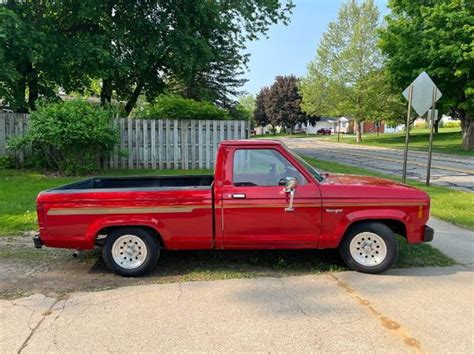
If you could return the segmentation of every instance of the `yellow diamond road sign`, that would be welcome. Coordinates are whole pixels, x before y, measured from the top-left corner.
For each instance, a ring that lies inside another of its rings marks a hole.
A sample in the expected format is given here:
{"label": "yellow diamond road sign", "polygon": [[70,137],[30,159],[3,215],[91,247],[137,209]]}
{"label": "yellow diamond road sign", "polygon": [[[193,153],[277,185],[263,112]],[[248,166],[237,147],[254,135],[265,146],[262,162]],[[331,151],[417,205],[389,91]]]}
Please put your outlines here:
{"label": "yellow diamond road sign", "polygon": [[432,106],[433,92],[434,87],[436,91],[436,97],[435,101],[437,101],[441,98],[442,94],[440,90],[439,90],[426,72],[422,72],[403,92],[403,96],[409,101],[409,87],[413,85],[412,104],[413,109],[417,112],[419,116],[423,116]]}

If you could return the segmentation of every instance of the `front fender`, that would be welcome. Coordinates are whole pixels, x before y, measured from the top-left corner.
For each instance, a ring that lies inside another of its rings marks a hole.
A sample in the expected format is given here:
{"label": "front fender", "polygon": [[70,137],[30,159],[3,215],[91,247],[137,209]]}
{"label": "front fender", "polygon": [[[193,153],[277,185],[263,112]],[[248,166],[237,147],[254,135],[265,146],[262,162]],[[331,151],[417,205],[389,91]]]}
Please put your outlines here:
{"label": "front fender", "polygon": [[367,220],[394,220],[402,222],[407,230],[407,234],[409,230],[408,225],[410,225],[410,217],[405,211],[394,209],[366,209],[349,212],[341,216],[339,221],[336,226],[330,227],[330,225],[323,225],[323,230],[319,245],[320,248],[337,248],[349,227],[356,222]]}
{"label": "front fender", "polygon": [[150,227],[156,231],[161,237],[163,241],[166,239],[166,232],[162,223],[159,219],[151,216],[132,216],[128,215],[125,217],[118,215],[112,216],[105,216],[97,220],[88,227],[85,237],[88,248],[93,248],[98,234],[101,230],[108,227],[121,226],[145,226]]}

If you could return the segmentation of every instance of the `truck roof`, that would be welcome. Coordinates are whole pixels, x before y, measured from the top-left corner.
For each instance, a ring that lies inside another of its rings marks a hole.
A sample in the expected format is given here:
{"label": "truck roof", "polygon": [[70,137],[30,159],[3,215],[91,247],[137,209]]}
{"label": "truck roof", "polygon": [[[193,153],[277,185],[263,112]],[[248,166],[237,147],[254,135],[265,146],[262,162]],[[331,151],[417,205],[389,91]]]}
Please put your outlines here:
{"label": "truck roof", "polygon": [[265,139],[243,139],[239,140],[225,140],[220,142],[221,145],[230,146],[244,146],[253,145],[251,146],[260,145],[266,145],[264,146],[273,145],[282,145],[282,142],[277,140]]}

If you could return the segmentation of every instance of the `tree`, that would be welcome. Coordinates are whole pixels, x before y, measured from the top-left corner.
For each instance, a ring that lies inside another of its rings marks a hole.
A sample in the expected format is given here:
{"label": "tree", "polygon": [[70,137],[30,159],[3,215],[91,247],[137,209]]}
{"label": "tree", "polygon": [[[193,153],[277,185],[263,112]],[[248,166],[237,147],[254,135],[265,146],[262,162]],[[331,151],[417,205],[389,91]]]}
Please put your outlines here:
{"label": "tree", "polygon": [[255,122],[253,120],[253,113],[255,109],[255,97],[252,95],[247,95],[239,97],[237,104],[229,109],[229,112],[232,119],[241,120],[245,120],[250,121],[252,127],[255,126]]}
{"label": "tree", "polygon": [[264,100],[265,112],[273,126],[283,126],[292,133],[296,124],[306,122],[307,118],[306,114],[301,111],[301,97],[298,91],[298,79],[293,75],[288,76],[277,76],[274,83],[270,88]]}
{"label": "tree", "polygon": [[193,1],[184,2],[190,7],[187,11],[193,14],[187,25],[190,33],[189,44],[183,48],[188,48],[189,54],[185,54],[188,65],[182,65],[182,61],[179,61],[180,68],[172,74],[172,79],[177,82],[178,92],[188,98],[209,100],[220,106],[227,108],[234,106],[236,102],[233,98],[240,95],[239,88],[246,82],[241,77],[248,61],[249,56],[245,52],[245,43],[257,39],[259,35],[266,34],[270,25],[278,22],[289,23],[288,14],[294,6],[290,1],[270,0],[230,1],[214,1],[205,2]]}
{"label": "tree", "polygon": [[272,23],[288,22],[288,15],[293,5],[289,2],[284,3],[277,0],[211,1],[179,1],[157,0],[146,1],[110,0],[98,2],[94,0],[74,1],[21,1],[9,0],[0,4],[0,55],[1,63],[0,80],[1,94],[20,111],[34,109],[34,103],[39,96],[55,96],[59,87],[68,92],[87,92],[94,80],[101,79],[100,101],[105,105],[110,104],[112,97],[125,102],[125,111],[129,115],[141,94],[151,101],[176,84],[183,96],[203,100],[209,100],[223,107],[232,107],[235,103],[232,97],[243,82],[239,76],[249,57],[243,52],[246,41],[256,39],[259,34],[265,34]]}
{"label": "tree", "polygon": [[315,60],[309,64],[307,76],[301,80],[301,93],[303,98],[302,107],[306,113],[314,115],[322,115],[349,116],[355,120],[357,126],[356,133],[356,141],[361,142],[361,123],[365,120],[379,120],[386,112],[385,103],[396,101],[391,91],[384,88],[380,90],[379,85],[383,84],[380,74],[383,74],[383,59],[380,51],[376,46],[378,39],[377,31],[379,24],[379,12],[373,0],[367,0],[358,5],[355,0],[351,0],[341,6],[337,20],[330,23],[320,42]]}
{"label": "tree", "polygon": [[[42,65],[45,52],[50,48],[46,42],[44,32],[46,26],[45,21],[40,18],[43,11],[42,6],[37,4],[17,4],[12,1],[7,1],[0,9],[0,54],[2,70],[1,81],[1,95],[10,103],[11,107],[20,112],[27,112],[29,108],[34,108],[36,100],[39,94],[47,94],[48,89],[47,85],[43,85],[38,79],[38,73],[36,67]],[[33,17],[39,20],[33,22]]]}
{"label": "tree", "polygon": [[265,97],[268,95],[269,89],[268,87],[263,87],[257,95],[255,99],[255,107],[253,113],[253,117],[256,125],[262,127],[262,135],[264,134],[264,130],[263,128],[269,124],[270,124],[270,121],[266,113],[265,108]]}
{"label": "tree", "polygon": [[444,111],[461,120],[462,134],[462,145],[465,150],[474,150],[474,63],[473,47],[474,29],[474,6],[470,0],[445,0],[412,2],[401,0],[391,0],[388,5],[392,12],[386,17],[387,26],[381,31],[380,47],[387,56],[387,68],[393,86],[399,91],[407,87],[420,72],[426,71],[443,93],[443,97],[437,103],[440,112]]}

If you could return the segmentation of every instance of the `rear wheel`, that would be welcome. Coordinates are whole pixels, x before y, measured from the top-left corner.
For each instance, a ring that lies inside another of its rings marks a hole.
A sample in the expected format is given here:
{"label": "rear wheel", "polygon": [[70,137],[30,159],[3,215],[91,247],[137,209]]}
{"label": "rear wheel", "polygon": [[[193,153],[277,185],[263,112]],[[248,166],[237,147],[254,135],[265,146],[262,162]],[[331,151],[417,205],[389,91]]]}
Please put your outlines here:
{"label": "rear wheel", "polygon": [[367,273],[381,273],[389,269],[397,260],[399,251],[398,244],[394,233],[385,224],[374,222],[369,222],[354,226],[348,232],[344,238],[340,246],[340,252],[343,259],[350,268],[357,271]]}
{"label": "rear wheel", "polygon": [[155,266],[160,254],[160,247],[155,235],[144,229],[132,227],[125,227],[111,231],[106,239],[102,253],[105,264],[110,270],[120,275],[129,277],[140,276],[149,272]]}

